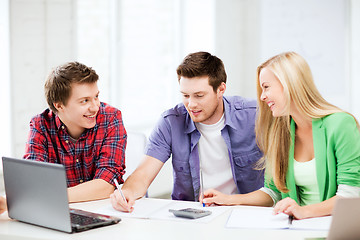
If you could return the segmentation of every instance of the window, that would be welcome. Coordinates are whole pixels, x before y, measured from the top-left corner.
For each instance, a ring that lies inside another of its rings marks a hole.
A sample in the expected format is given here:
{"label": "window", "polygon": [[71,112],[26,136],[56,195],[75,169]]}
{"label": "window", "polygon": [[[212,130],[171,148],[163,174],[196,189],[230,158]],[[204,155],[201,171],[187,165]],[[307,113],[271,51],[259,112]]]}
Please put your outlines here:
{"label": "window", "polygon": [[94,68],[100,76],[99,86],[101,100],[121,109],[126,128],[146,129],[151,127],[156,122],[162,111],[172,106],[179,100],[177,86],[175,69],[178,63],[176,59],[177,43],[176,35],[178,30],[176,16],[178,15],[177,0],[169,1],[155,0],[151,1],[143,0],[102,1],[98,0],[78,0],[76,8],[77,16],[77,57],[79,61]]}

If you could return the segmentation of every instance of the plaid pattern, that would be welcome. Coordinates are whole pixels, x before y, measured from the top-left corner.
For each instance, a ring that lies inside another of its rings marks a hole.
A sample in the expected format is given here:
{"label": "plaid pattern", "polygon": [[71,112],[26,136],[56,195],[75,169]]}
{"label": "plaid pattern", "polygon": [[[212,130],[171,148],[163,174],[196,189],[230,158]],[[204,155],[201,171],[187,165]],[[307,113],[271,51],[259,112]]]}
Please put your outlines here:
{"label": "plaid pattern", "polygon": [[101,103],[99,112],[96,118],[96,124],[94,128],[86,129],[74,145],[66,128],[57,115],[48,109],[33,118],[30,123],[30,131],[26,145],[24,159],[29,159],[46,162],[64,164],[67,176],[67,186],[71,187],[93,179],[102,179],[112,184],[115,178],[122,183],[123,181],[122,177],[125,172],[125,152],[127,135],[123,125],[121,111],[104,103]]}

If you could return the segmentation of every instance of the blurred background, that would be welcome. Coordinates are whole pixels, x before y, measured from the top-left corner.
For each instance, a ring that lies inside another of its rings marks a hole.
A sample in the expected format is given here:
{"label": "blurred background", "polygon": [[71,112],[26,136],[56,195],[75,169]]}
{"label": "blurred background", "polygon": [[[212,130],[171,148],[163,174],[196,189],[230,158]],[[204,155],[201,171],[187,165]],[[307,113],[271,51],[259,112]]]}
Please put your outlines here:
{"label": "blurred background", "polygon": [[[360,28],[360,1],[356,0],[138,0],[0,0],[0,98],[1,102],[0,133],[0,156],[23,157],[31,117],[41,112],[47,107],[43,92],[45,77],[53,67],[68,61],[78,61],[94,68],[99,75],[100,100],[119,108],[123,114],[124,124],[127,130],[143,132],[148,135],[162,112],[181,101],[175,69],[189,52],[207,51],[223,59],[228,76],[226,95],[241,95],[248,98],[255,98],[255,77],[256,67],[267,58],[284,51],[296,51],[307,60],[312,70],[317,87],[328,101],[352,113],[360,120]],[[167,196],[172,187],[172,165],[168,162],[149,191],[149,196]]]}

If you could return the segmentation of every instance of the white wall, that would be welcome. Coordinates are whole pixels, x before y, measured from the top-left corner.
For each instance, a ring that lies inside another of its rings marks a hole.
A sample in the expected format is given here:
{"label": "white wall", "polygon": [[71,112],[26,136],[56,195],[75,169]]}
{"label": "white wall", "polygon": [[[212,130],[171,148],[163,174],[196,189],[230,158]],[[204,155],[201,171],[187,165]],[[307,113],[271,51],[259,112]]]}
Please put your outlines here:
{"label": "white wall", "polygon": [[[1,74],[0,81],[1,88],[0,89],[0,101],[2,104],[0,122],[0,139],[0,156],[11,155],[12,151],[11,136],[11,118],[10,91],[10,66],[9,59],[10,61],[9,40],[9,35],[8,33],[10,28],[9,23],[9,2],[4,0],[0,1],[0,66],[0,70]],[[0,169],[2,169],[2,164],[0,164]]]}
{"label": "white wall", "polygon": [[43,87],[46,75],[52,67],[69,60],[73,58],[73,39],[72,4],[72,0],[54,0],[50,1],[42,0],[12,0],[10,3],[10,65],[11,79],[10,84],[11,92],[12,126],[11,130],[13,137],[12,143],[14,156],[18,157],[22,157],[29,128],[29,122],[31,117],[43,111],[47,105],[44,96]]}
{"label": "white wall", "polygon": [[[2,103],[0,122],[0,156],[10,156],[12,152],[11,135],[11,123],[10,94],[10,83],[9,81],[10,77],[9,50],[9,38],[8,34],[9,30],[9,2],[2,0],[0,3],[0,68],[1,75],[0,82],[0,103]],[[0,158],[0,196],[4,190],[2,178],[2,162]]]}
{"label": "white wall", "polygon": [[228,77],[226,95],[241,95],[248,98],[255,98],[256,94],[255,81],[255,71],[259,61],[260,52],[259,45],[261,42],[259,28],[261,17],[259,9],[260,5],[260,1],[246,0],[228,0],[226,1],[216,0],[215,30],[215,53],[223,60],[227,73]]}
{"label": "white wall", "polygon": [[349,12],[350,16],[350,27],[349,25],[350,39],[349,55],[350,61],[350,88],[351,90],[349,95],[350,99],[349,103],[350,105],[350,110],[357,118],[360,122],[360,96],[359,92],[360,86],[360,70],[359,72],[360,66],[360,1],[356,0],[350,0],[350,8]]}

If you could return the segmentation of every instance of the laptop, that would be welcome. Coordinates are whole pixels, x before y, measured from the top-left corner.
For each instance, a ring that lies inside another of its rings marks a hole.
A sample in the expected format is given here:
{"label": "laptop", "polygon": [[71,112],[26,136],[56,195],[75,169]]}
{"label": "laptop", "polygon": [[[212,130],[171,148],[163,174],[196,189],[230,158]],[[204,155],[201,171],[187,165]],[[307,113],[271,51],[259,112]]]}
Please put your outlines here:
{"label": "laptop", "polygon": [[4,180],[7,203],[9,217],[19,221],[53,229],[69,233],[77,232],[118,223],[121,219],[115,217],[93,213],[76,209],[70,209],[68,201],[66,178],[65,167],[60,164],[41,162],[30,160],[2,157],[3,163]]}

